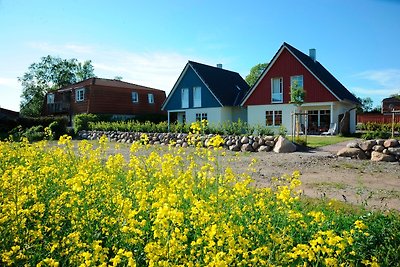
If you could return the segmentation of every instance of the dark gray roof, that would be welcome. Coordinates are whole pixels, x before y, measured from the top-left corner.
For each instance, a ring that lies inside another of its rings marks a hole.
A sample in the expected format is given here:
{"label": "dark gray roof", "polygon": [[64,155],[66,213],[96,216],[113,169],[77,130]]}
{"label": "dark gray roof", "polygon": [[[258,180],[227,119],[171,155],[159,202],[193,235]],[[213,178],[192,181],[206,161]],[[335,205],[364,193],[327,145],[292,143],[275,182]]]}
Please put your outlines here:
{"label": "dark gray roof", "polygon": [[207,65],[191,61],[187,62],[195,71],[201,78],[208,87],[223,106],[239,106],[243,98],[249,90],[249,86],[243,78],[236,72],[231,71],[220,68]]}
{"label": "dark gray roof", "polygon": [[311,72],[333,92],[336,96],[342,100],[347,100],[353,102],[357,104],[361,104],[358,99],[343,86],[332,74],[317,61],[315,61],[307,55],[285,42],[284,41],[283,46],[285,47],[295,55]]}

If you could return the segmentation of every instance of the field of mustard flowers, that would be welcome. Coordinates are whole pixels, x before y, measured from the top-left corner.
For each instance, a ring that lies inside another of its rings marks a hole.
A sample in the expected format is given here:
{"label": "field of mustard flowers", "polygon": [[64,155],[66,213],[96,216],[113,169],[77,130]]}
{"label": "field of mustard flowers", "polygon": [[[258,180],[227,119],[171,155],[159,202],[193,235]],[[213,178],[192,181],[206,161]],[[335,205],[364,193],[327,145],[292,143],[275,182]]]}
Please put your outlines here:
{"label": "field of mustard flowers", "polygon": [[[0,142],[0,266],[397,266],[400,261],[400,223],[398,214],[361,211],[345,208],[339,202],[320,203],[315,205],[301,199],[298,192],[300,174],[296,173],[275,179],[274,186],[270,188],[257,188],[251,185],[251,168],[244,173],[237,174],[228,168],[222,169],[218,159],[224,156],[224,152],[200,148],[183,150],[171,147],[168,153],[159,153],[156,148],[137,143],[131,145],[129,162],[120,154],[108,155],[107,150],[110,145],[105,138],[101,138],[98,144],[82,141],[75,147],[70,137],[62,136],[57,145],[44,141],[31,144],[26,141],[18,142]],[[140,156],[140,150],[150,150],[147,154]]]}

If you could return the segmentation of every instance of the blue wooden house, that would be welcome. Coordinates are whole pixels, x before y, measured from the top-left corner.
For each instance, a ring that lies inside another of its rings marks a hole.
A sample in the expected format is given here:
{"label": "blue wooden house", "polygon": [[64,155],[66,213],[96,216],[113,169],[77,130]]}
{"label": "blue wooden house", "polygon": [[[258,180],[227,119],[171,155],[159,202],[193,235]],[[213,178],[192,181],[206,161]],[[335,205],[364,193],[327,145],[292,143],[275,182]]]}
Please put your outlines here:
{"label": "blue wooden house", "polygon": [[215,67],[198,63],[189,60],[163,105],[162,110],[168,111],[168,123],[175,121],[183,123],[190,123],[199,120],[207,119],[210,124],[216,124],[227,121],[233,122],[238,120],[247,121],[247,114],[246,109],[240,106],[241,102],[246,94],[249,90],[249,86],[246,82],[238,73],[223,69],[221,63]]}

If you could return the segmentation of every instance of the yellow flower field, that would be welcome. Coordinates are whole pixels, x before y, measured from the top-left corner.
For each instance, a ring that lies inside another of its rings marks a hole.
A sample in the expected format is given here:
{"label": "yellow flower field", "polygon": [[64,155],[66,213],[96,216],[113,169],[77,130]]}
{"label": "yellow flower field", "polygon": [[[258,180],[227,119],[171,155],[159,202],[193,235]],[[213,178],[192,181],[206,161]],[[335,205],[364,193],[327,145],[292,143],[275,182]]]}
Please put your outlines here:
{"label": "yellow flower field", "polygon": [[[150,149],[146,145],[132,144],[129,162],[121,154],[107,155],[108,141],[103,137],[98,145],[82,140],[75,148],[69,136],[62,136],[58,145],[49,145],[46,141],[30,144],[26,142],[0,142],[0,240],[0,266],[376,266],[395,263],[399,246],[398,216],[366,213],[361,215],[341,212],[333,203],[315,209],[303,203],[297,192],[300,176],[298,172],[277,179],[273,188],[254,188],[249,174],[235,174],[230,168],[222,169],[217,160],[224,155],[217,151],[200,148],[189,150],[170,148],[169,153],[158,153],[156,148],[144,156],[138,156],[138,151]],[[388,230],[382,240],[377,234],[384,222]]]}

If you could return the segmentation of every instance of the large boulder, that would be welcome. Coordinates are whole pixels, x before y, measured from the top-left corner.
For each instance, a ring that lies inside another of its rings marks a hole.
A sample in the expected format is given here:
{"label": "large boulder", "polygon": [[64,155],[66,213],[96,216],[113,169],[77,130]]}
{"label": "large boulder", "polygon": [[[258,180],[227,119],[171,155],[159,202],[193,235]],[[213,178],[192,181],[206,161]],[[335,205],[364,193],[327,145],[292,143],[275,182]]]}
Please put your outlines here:
{"label": "large boulder", "polygon": [[258,148],[258,152],[267,152],[271,150],[273,148],[270,146],[266,145],[262,145]]}
{"label": "large boulder", "polygon": [[350,142],[345,146],[348,148],[359,148],[359,143],[354,141]]}
{"label": "large boulder", "polygon": [[285,138],[281,136],[280,135],[275,144],[273,151],[277,153],[288,153],[295,152],[296,150],[296,144],[295,146],[292,142]]}
{"label": "large boulder", "polygon": [[241,151],[246,152],[254,152],[254,149],[251,144],[247,143],[248,144],[243,144],[241,148]]}
{"label": "large boulder", "polygon": [[242,144],[246,144],[249,143],[249,138],[247,136],[243,136],[240,141]]}
{"label": "large boulder", "polygon": [[380,152],[374,151],[372,151],[371,156],[371,161],[379,161],[392,162],[396,161],[396,158],[392,155],[388,155]]}
{"label": "large boulder", "polygon": [[389,139],[385,141],[383,145],[385,145],[383,146],[387,148],[391,147],[395,147],[399,145],[399,144],[398,140],[394,139]]}
{"label": "large boulder", "polygon": [[367,156],[362,149],[358,148],[350,147],[345,147],[338,151],[337,156],[342,157],[347,157],[359,159],[367,159]]}
{"label": "large boulder", "polygon": [[376,144],[376,141],[374,140],[369,140],[359,143],[359,148],[360,148],[365,151],[371,150]]}
{"label": "large boulder", "polygon": [[241,150],[241,146],[237,144],[229,146],[229,150],[234,151],[236,152]]}

